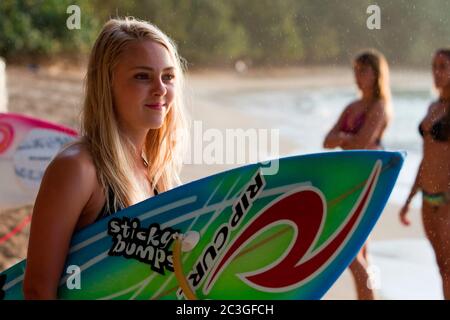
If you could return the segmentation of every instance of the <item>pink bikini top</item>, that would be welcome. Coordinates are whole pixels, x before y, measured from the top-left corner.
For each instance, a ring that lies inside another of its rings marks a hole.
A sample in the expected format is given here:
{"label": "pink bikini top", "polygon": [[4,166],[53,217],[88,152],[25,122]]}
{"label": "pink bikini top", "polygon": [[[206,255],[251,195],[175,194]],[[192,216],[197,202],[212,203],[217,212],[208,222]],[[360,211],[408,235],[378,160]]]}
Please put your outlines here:
{"label": "pink bikini top", "polygon": [[352,122],[349,116],[351,114],[347,113],[344,116],[340,130],[341,131],[345,133],[353,134],[357,134],[364,124],[365,118],[365,113],[363,113],[359,114]]}

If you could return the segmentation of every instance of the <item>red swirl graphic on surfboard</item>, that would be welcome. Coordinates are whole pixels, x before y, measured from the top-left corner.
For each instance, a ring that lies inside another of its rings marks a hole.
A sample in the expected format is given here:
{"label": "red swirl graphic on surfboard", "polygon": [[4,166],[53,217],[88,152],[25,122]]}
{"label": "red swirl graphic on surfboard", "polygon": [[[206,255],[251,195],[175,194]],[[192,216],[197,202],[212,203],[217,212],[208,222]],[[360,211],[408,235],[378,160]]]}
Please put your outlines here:
{"label": "red swirl graphic on surfboard", "polygon": [[[358,200],[355,204],[345,224],[320,248],[313,252],[312,251],[321,232],[326,215],[326,206],[319,191],[313,188],[305,189],[283,197],[279,199],[251,221],[247,227],[239,234],[213,269],[204,289],[205,294],[209,292],[221,273],[225,268],[248,242],[255,238],[257,234],[268,228],[272,224],[290,223],[296,230],[295,240],[283,257],[271,265],[260,270],[240,275],[240,278],[250,286],[268,292],[278,292],[287,291],[299,286],[305,280],[315,275],[330,262],[333,257],[337,255],[352,234],[352,230],[356,228],[370,201],[381,171],[381,161],[377,161]],[[297,231],[301,230],[301,234]]]}

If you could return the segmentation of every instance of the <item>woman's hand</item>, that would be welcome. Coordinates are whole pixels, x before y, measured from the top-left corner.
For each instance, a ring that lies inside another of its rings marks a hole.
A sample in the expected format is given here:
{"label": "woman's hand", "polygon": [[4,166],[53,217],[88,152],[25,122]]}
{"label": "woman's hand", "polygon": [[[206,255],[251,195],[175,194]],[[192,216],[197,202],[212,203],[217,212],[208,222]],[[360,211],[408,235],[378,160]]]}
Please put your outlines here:
{"label": "woman's hand", "polygon": [[410,219],[408,218],[409,204],[410,203],[406,203],[403,207],[400,212],[400,219],[401,223],[405,226],[409,226],[411,223]]}
{"label": "woman's hand", "polygon": [[339,135],[339,145],[343,150],[347,150],[352,148],[348,145],[351,144],[351,143],[353,136],[352,134],[344,133],[345,132],[340,132]]}
{"label": "woman's hand", "polygon": [[339,131],[336,133],[330,133],[325,140],[324,144],[324,148],[331,149],[333,149],[339,147],[343,148],[343,146],[351,137],[351,135]]}

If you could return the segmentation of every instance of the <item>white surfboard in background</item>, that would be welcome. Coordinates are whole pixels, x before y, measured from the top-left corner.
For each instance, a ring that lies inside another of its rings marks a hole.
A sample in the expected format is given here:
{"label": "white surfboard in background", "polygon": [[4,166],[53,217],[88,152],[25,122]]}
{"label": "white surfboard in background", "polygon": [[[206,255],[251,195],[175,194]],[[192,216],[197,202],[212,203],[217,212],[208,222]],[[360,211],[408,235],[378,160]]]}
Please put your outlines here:
{"label": "white surfboard in background", "polygon": [[0,57],[0,112],[7,112],[8,110],[7,106],[8,102],[8,97],[6,85],[6,75],[5,64],[4,60]]}
{"label": "white surfboard in background", "polygon": [[0,210],[6,210],[32,204],[34,201],[38,191],[42,177],[46,168],[62,146],[74,140],[77,134],[75,130],[61,126],[27,116],[8,113],[0,113]]}

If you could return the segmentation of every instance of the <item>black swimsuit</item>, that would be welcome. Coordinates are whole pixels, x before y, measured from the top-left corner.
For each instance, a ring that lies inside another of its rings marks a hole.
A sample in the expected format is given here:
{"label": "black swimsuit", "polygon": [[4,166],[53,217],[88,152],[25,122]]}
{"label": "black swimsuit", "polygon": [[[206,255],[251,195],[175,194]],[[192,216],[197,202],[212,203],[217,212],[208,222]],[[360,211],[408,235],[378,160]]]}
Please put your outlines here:
{"label": "black swimsuit", "polygon": [[[430,131],[429,132],[432,138],[437,141],[441,142],[445,142],[449,140],[449,131],[448,124],[445,124],[443,119],[441,119],[432,126]],[[423,138],[425,132],[422,127],[422,122],[419,126],[419,132]]]}
{"label": "black swimsuit", "polygon": [[[111,215],[112,215],[118,211],[122,210],[124,208],[119,207],[117,211],[114,210],[114,204],[115,196],[113,192],[109,188],[109,211],[106,201],[105,203],[97,217],[95,221],[96,222],[102,219]],[[156,188],[154,190],[154,194],[155,196],[158,195],[158,192]]]}
{"label": "black swimsuit", "polygon": [[[441,142],[446,142],[450,140],[450,125],[445,119],[446,115],[444,117],[435,123],[434,123],[429,132],[425,132],[422,126],[423,122],[419,125],[419,132],[422,137],[427,133],[429,133],[433,140]],[[429,193],[422,189],[423,196],[423,200],[431,205],[435,208],[438,208],[442,205],[444,205],[450,201],[450,192]]]}
{"label": "black swimsuit", "polygon": [[[450,115],[446,114],[435,123],[434,123],[429,132],[433,140],[441,142],[445,142],[449,140],[450,138],[450,121],[448,120],[449,116]],[[422,126],[423,122],[419,125],[419,132],[422,137],[424,137],[425,132]]]}

